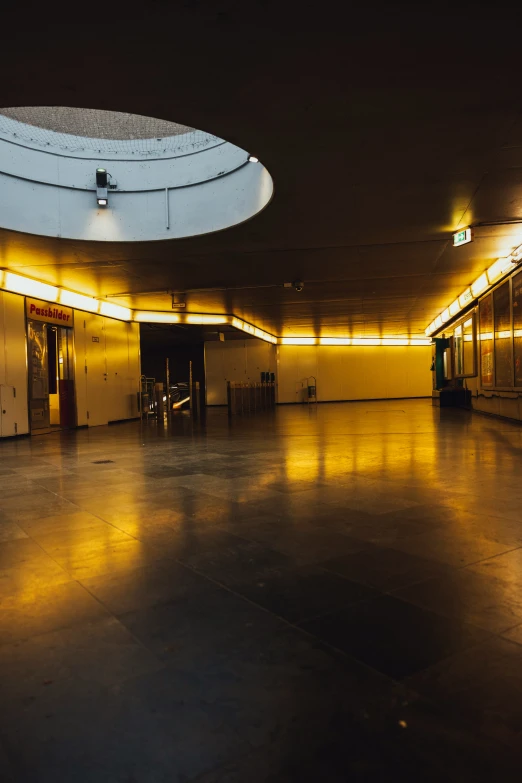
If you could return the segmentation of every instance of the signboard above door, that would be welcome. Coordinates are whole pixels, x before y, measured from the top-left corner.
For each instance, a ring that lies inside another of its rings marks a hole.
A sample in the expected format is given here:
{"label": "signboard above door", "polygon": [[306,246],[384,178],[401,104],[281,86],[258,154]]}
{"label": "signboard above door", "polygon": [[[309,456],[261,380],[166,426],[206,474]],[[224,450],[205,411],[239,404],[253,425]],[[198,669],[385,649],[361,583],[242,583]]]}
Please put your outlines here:
{"label": "signboard above door", "polygon": [[62,326],[73,327],[73,309],[54,303],[50,303],[43,301],[26,297],[26,314],[28,319],[41,321]]}

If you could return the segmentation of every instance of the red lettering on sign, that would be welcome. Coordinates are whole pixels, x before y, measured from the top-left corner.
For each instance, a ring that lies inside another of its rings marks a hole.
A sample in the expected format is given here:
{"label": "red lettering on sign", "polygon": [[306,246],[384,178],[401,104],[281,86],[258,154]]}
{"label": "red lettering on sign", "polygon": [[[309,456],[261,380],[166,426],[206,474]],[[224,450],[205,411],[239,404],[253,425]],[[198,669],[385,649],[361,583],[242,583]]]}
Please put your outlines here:
{"label": "red lettering on sign", "polygon": [[31,304],[30,309],[30,313],[34,312],[35,310],[36,309],[34,304]]}

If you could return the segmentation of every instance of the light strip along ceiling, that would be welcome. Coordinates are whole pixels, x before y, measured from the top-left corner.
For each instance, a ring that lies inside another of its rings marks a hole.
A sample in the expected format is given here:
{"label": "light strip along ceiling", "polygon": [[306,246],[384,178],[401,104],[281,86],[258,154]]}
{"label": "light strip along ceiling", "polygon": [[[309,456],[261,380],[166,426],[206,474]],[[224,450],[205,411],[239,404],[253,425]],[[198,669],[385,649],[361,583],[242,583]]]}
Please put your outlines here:
{"label": "light strip along ceiling", "polygon": [[507,256],[498,259],[484,272],[447,307],[425,330],[426,336],[430,336],[441,329],[443,325],[449,321],[470,304],[475,299],[496,283],[504,276],[515,269],[522,259],[522,245],[519,245]]}
{"label": "light strip along ceiling", "polygon": [[212,325],[229,325],[250,335],[275,345],[350,346],[376,345],[383,346],[412,346],[429,345],[431,341],[427,339],[396,337],[365,337],[361,338],[335,337],[277,337],[233,315],[216,314],[176,313],[160,311],[149,311],[135,310],[39,281],[19,275],[9,271],[0,269],[0,289],[13,293],[61,304],[81,311],[85,311],[128,322],[177,324]]}

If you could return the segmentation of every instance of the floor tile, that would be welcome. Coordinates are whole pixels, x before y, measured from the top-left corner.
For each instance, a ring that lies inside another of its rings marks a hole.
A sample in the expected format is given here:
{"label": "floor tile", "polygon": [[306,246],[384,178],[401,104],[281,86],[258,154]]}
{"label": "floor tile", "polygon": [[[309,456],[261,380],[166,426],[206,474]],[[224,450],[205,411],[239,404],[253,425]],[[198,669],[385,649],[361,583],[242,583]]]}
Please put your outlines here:
{"label": "floor tile", "polygon": [[433,576],[445,573],[447,569],[443,564],[396,550],[384,547],[380,547],[368,544],[357,552],[336,557],[320,564],[323,568],[353,580],[379,589],[383,591],[390,591],[406,585],[413,584]]}
{"label": "floor tile", "polygon": [[171,560],[154,563],[149,566],[121,572],[117,572],[98,577],[83,579],[81,584],[111,612],[115,615],[141,610],[164,603],[173,604],[179,601],[183,601],[208,587],[208,580],[184,566]]}
{"label": "floor tile", "polygon": [[[222,718],[194,705],[183,704],[165,678],[148,674],[108,687],[78,678],[59,680],[43,687],[34,700],[26,702],[23,711],[17,711],[8,722],[6,715],[0,716],[0,731],[9,757],[16,769],[19,781],[47,783],[63,779],[64,770],[80,783],[94,783],[98,781],[145,781],[153,783],[189,780],[248,751],[249,747]],[[27,736],[31,737],[31,753],[27,752]]]}
{"label": "floor tile", "polygon": [[336,554],[343,553],[358,552],[364,547],[364,543],[347,535],[340,534],[337,524],[330,530],[326,525],[322,527],[307,519],[283,519],[273,516],[266,515],[257,517],[238,519],[233,526],[234,531],[242,537],[268,545],[303,562],[313,563],[321,561]]}
{"label": "floor tile", "polygon": [[503,638],[507,639],[518,644],[522,645],[522,623],[512,628],[505,630],[502,634]]}
{"label": "floor tile", "polygon": [[468,533],[457,527],[453,530],[442,529],[398,540],[394,543],[394,547],[410,554],[427,557],[455,566],[463,566],[470,565],[510,550],[510,544],[504,544]]}
{"label": "floor tile", "polygon": [[302,567],[295,569],[282,569],[277,573],[268,575],[257,581],[234,585],[234,591],[292,623],[321,615],[370,598],[375,595],[374,591],[361,585],[320,569],[311,567]]}
{"label": "floor tile", "polygon": [[15,643],[0,645],[0,666],[11,671],[11,677],[2,682],[3,703],[17,699],[29,699],[44,687],[75,676],[86,681],[108,686],[161,669],[162,665],[156,657],[135,640],[127,630],[114,618],[100,613],[100,617],[84,622],[78,622],[68,627],[39,634]]}
{"label": "floor tile", "polygon": [[0,520],[0,544],[4,542],[28,537],[26,533],[17,523],[6,520]]}
{"label": "floor tile", "polygon": [[131,633],[147,647],[167,662],[173,662],[180,666],[185,665],[196,666],[198,661],[208,662],[209,658],[216,663],[223,657],[235,655],[246,646],[251,646],[254,640],[274,633],[286,625],[283,621],[231,592],[212,584],[206,589],[190,595],[184,600],[175,600],[119,615],[119,619]]}
{"label": "floor tile", "polygon": [[0,644],[27,638],[95,619],[106,617],[108,613],[106,609],[82,587],[75,582],[70,582],[63,584],[42,585],[32,582],[25,583],[24,588],[11,595],[2,592],[0,604]]}
{"label": "floor tile", "polygon": [[440,578],[430,579],[395,592],[396,597],[433,611],[468,622],[495,633],[499,633],[522,621],[522,596],[519,590],[509,583],[488,574],[478,574],[464,569],[445,574]]}
{"label": "floor tile", "polygon": [[65,548],[59,552],[53,551],[53,557],[59,566],[73,578],[79,580],[116,571],[133,570],[161,558],[161,553],[132,538],[126,540],[120,540],[95,546],[87,544],[77,547]]}
{"label": "floor tile", "polygon": [[107,526],[104,521],[93,515],[75,508],[73,511],[64,511],[59,514],[22,520],[19,524],[27,534],[34,538],[40,535],[44,535],[53,534],[66,536],[73,531],[103,529]]}
{"label": "floor tile", "polygon": [[468,569],[476,573],[489,575],[497,577],[505,582],[507,582],[522,590],[522,547],[517,549],[498,554],[478,563],[475,563]]}
{"label": "floor tile", "polygon": [[451,711],[456,718],[467,722],[479,736],[493,739],[508,747],[519,748],[522,725],[522,647],[511,642],[493,637],[488,641],[452,657],[408,679],[407,684],[440,704],[447,711]]}
{"label": "floor tile", "polygon": [[224,545],[202,551],[183,553],[179,553],[179,560],[204,575],[224,585],[231,586],[240,583],[262,579],[272,574],[278,573],[281,568],[290,567],[296,564],[296,560],[287,555],[254,542],[233,536]]}
{"label": "floor tile", "polygon": [[487,632],[469,625],[418,608],[390,596],[383,596],[302,624],[305,630],[337,648],[342,650],[388,676],[399,679],[409,676],[460,650],[478,643],[488,637]]}

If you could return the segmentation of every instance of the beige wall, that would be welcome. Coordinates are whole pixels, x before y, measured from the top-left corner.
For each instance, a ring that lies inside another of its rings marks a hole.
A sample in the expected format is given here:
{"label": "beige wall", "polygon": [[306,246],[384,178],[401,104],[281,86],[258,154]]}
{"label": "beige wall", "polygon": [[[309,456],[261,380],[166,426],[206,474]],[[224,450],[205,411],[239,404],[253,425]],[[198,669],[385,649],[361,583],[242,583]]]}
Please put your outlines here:
{"label": "beige wall", "polygon": [[276,350],[274,345],[258,339],[234,340],[222,342],[217,341],[205,343],[206,405],[227,405],[227,381],[240,382],[260,382],[260,375],[262,371],[276,372]]}
{"label": "beige wall", "polygon": [[278,403],[300,402],[304,399],[307,376],[315,376],[317,380],[317,397],[319,401],[398,398],[431,396],[431,346],[389,346],[283,346],[278,346]]}
{"label": "beige wall", "polygon": [[358,346],[275,346],[260,340],[252,340],[205,343],[206,392],[208,405],[227,404],[226,381],[245,382],[260,381],[260,371],[276,372],[278,387],[278,403],[301,402],[305,397],[306,377],[314,375],[317,379],[317,395],[319,401],[370,399],[431,396],[431,346],[402,347]]}
{"label": "beige wall", "polygon": [[94,314],[75,311],[75,325],[74,334],[76,365],[75,370],[78,425],[98,426],[113,421],[131,418],[138,416],[137,399],[140,371],[140,341],[138,324],[119,321]]}
{"label": "beige wall", "polygon": [[[14,434],[15,428],[9,424],[16,424],[16,434],[26,434],[28,430],[28,388],[25,313],[25,302],[24,297],[14,294],[0,291],[0,385],[4,387],[4,393],[7,403],[6,414],[0,434],[4,436]],[[13,387],[16,392],[16,396],[11,392]]]}
{"label": "beige wall", "polygon": [[[96,425],[138,416],[137,396],[140,372],[140,341],[138,324],[124,322],[75,310],[74,318],[75,374],[75,390],[79,425]],[[28,414],[28,391],[25,304],[24,296],[0,291],[0,393],[10,405],[6,416],[0,415],[0,437],[12,434],[9,423],[15,421],[17,434],[29,433]],[[16,397],[12,393],[12,387],[16,388]],[[95,343],[93,337],[99,338]]]}

